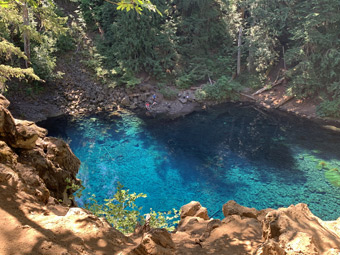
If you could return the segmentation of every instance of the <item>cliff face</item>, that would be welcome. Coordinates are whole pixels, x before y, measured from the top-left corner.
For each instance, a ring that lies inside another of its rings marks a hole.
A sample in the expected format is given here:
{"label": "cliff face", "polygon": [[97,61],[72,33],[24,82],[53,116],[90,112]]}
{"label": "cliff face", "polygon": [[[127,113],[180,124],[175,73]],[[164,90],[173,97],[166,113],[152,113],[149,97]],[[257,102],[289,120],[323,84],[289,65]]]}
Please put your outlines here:
{"label": "cliff face", "polygon": [[57,138],[47,137],[47,130],[38,127],[32,122],[14,119],[8,110],[9,102],[0,94],[0,254],[127,254],[131,255],[164,254],[257,254],[327,254],[340,255],[340,219],[332,222],[324,222],[312,214],[305,203],[287,208],[258,210],[241,206],[232,200],[223,205],[224,220],[209,219],[206,209],[197,202],[192,202],[182,207],[181,220],[177,229],[173,234],[163,229],[150,229],[145,227],[127,237],[109,225],[105,219],[97,218],[82,208],[70,208],[72,202],[69,198],[72,191],[68,188],[69,182],[78,183],[76,176],[80,163],[67,144]]}
{"label": "cliff face", "polygon": [[77,183],[76,175],[80,165],[80,161],[72,152],[69,147],[64,141],[50,137],[46,137],[48,131],[37,126],[33,122],[22,120],[14,119],[8,109],[9,103],[4,97],[0,95],[0,154],[2,174],[5,174],[7,180],[14,179],[18,186],[26,186],[27,192],[38,197],[41,202],[46,203],[50,195],[57,199],[64,199],[63,194],[71,193],[71,190],[66,190],[66,186],[71,182]]}

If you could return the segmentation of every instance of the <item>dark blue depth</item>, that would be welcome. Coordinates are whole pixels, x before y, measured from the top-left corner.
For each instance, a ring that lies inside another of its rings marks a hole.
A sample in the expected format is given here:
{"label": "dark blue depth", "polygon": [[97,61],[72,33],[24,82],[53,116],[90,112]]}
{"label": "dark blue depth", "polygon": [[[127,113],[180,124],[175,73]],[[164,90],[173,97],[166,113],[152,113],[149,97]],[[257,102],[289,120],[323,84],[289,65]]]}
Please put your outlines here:
{"label": "dark blue depth", "polygon": [[78,202],[83,207],[91,193],[95,194],[99,201],[113,196],[118,181],[132,192],[148,194],[147,198],[137,200],[146,214],[151,208],[157,211],[167,211],[173,208],[179,209],[183,205],[193,200],[198,201],[209,210],[209,214],[222,219],[222,204],[232,199],[242,205],[259,209],[284,207],[301,202],[308,204],[313,213],[325,220],[333,220],[339,217],[340,205],[340,188],[332,186],[325,178],[324,171],[317,168],[320,161],[324,161],[330,166],[340,168],[340,133],[328,130],[315,123],[294,117],[269,113],[250,105],[226,104],[206,111],[195,113],[183,118],[171,121],[152,119],[144,119],[127,112],[118,117],[105,114],[78,119],[62,118],[52,119],[40,124],[48,129],[51,136],[56,136],[71,141],[70,146],[82,163],[78,176],[86,188]]}

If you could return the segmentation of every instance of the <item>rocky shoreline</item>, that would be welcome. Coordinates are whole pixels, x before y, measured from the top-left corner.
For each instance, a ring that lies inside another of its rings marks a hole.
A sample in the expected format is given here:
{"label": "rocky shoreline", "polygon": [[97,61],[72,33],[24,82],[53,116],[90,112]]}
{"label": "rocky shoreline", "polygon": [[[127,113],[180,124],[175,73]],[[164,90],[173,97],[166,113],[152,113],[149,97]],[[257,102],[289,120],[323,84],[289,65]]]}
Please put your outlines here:
{"label": "rocky shoreline", "polygon": [[[66,56],[58,63],[57,70],[65,74],[62,78],[53,83],[45,84],[38,92],[34,92],[23,89],[11,89],[6,95],[11,102],[10,110],[15,117],[19,119],[25,119],[36,122],[61,115],[79,116],[103,112],[111,112],[119,115],[120,108],[126,108],[140,114],[160,118],[167,118],[174,119],[222,102],[203,102],[195,99],[195,91],[200,88],[199,86],[184,90],[179,90],[175,88],[167,87],[168,91],[171,91],[171,96],[162,94],[163,91],[159,88],[155,82],[150,82],[147,76],[141,83],[133,88],[129,88],[122,86],[118,86],[113,88],[101,83],[96,80],[83,64],[81,55],[70,54],[72,56]],[[274,88],[255,95],[252,90],[248,89],[244,90],[240,95],[239,102],[247,102],[254,103],[254,105],[265,110],[278,110],[320,122],[336,126],[340,126],[339,120],[323,118],[319,117],[316,113],[316,100],[305,100],[297,99],[285,96],[287,83],[283,83]]]}

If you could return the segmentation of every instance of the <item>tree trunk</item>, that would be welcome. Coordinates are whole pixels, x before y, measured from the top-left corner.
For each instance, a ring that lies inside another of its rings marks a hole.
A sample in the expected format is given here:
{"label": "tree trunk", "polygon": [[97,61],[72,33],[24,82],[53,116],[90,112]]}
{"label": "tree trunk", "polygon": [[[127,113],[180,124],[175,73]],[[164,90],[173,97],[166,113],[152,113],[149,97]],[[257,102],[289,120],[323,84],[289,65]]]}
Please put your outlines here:
{"label": "tree trunk", "polygon": [[[252,73],[254,70],[254,53],[253,42],[255,41],[254,38],[252,29],[253,30],[255,26],[256,17],[254,14],[253,17],[251,24],[251,27],[249,28],[250,34],[249,53],[248,60],[248,69],[249,73]],[[253,8],[251,6],[251,13]]]}
{"label": "tree trunk", "polygon": [[241,52],[242,36],[242,27],[241,25],[239,29],[238,44],[238,48],[237,63],[237,76],[239,76],[241,71]]}
{"label": "tree trunk", "polygon": [[29,28],[29,23],[28,6],[26,1],[23,5],[23,19],[24,29],[23,33],[24,45],[24,52],[27,58],[25,61],[26,68],[28,68],[28,67],[30,60],[30,40],[29,31],[28,26]]}
{"label": "tree trunk", "polygon": [[284,46],[282,46],[283,54],[283,58],[284,70],[286,71],[287,70],[285,58],[285,51]]}

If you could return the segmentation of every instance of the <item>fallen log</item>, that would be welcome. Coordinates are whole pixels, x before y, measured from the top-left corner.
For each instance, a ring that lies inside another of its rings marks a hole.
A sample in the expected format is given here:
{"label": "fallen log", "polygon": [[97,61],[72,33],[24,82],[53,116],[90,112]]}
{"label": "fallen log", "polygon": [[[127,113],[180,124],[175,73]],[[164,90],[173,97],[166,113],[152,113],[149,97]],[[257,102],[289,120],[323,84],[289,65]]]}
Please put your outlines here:
{"label": "fallen log", "polygon": [[240,95],[248,98],[255,101],[257,100],[251,95],[245,94],[243,93],[239,93]]}
{"label": "fallen log", "polygon": [[282,78],[277,81],[276,81],[273,83],[265,86],[254,93],[251,95],[254,96],[260,94],[265,91],[269,90],[282,83],[285,79],[285,77]]}

